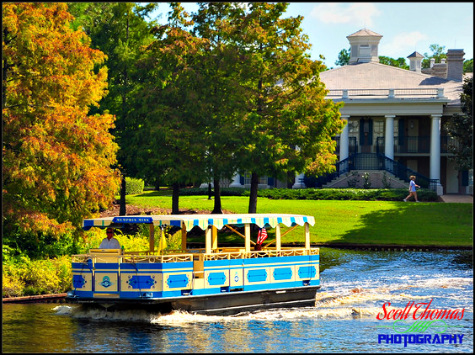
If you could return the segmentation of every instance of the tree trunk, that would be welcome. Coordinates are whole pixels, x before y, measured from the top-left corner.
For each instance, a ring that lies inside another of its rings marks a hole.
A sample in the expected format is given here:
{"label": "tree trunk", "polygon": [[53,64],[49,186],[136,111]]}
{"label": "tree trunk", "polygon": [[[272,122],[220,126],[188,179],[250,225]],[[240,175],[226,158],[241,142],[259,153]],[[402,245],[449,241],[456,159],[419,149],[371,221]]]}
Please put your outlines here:
{"label": "tree trunk", "polygon": [[251,177],[251,186],[250,191],[249,206],[248,213],[256,213],[257,209],[257,196],[259,180],[259,177],[257,173],[252,172]]}
{"label": "tree trunk", "polygon": [[214,214],[222,214],[221,198],[220,191],[220,183],[219,179],[215,178],[214,181],[214,208],[212,212]]}
{"label": "tree trunk", "polygon": [[154,185],[154,189],[157,191],[161,190],[160,189],[160,180],[157,178],[155,181]]}
{"label": "tree trunk", "polygon": [[180,188],[178,183],[175,183],[171,186],[173,186],[172,205],[172,214],[179,214],[179,196]]}
{"label": "tree trunk", "polygon": [[119,215],[121,216],[125,216],[126,214],[126,184],[125,175],[122,175],[121,187],[120,192],[120,206]]}

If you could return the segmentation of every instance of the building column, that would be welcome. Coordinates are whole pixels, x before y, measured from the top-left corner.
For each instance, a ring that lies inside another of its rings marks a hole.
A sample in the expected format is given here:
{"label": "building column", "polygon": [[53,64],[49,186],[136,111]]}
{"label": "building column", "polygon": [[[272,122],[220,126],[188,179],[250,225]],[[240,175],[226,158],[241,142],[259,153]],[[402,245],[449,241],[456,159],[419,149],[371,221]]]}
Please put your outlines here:
{"label": "building column", "polygon": [[[295,182],[293,186],[292,187],[293,189],[297,189],[306,188],[306,186],[304,182],[304,173],[298,174],[296,172]],[[300,149],[297,145],[295,149],[298,151],[300,151]]]}
{"label": "building column", "polygon": [[394,121],[395,115],[385,115],[386,120],[385,139],[385,156],[390,159],[394,160]]}
{"label": "building column", "polygon": [[229,187],[233,187],[244,188],[244,187],[240,182],[240,174],[236,173],[233,177],[233,181],[232,182],[229,186]]}
{"label": "building column", "polygon": [[340,153],[339,151],[340,157],[340,161],[347,159],[349,156],[349,126],[348,128],[349,121],[349,117],[351,116],[343,116],[342,114],[341,119],[346,121],[346,125],[344,127],[340,135]]}
{"label": "building column", "polygon": [[293,189],[297,189],[306,188],[306,186],[304,182],[304,178],[305,174],[303,173],[299,174],[296,174],[295,181],[294,185],[292,187]]}
{"label": "building column", "polygon": [[440,183],[440,143],[441,121],[441,115],[431,115],[431,130],[430,153],[430,179],[438,180],[437,184],[434,186],[438,195],[443,195],[443,188]]}

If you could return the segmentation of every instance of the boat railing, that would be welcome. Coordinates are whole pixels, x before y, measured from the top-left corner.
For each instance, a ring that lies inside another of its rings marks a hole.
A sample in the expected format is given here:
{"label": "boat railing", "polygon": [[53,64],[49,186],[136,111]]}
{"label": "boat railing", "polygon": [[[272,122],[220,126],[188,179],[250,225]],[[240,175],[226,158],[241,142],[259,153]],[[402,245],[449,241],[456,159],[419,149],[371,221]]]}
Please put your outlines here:
{"label": "boat railing", "polygon": [[104,262],[108,263],[112,262],[119,263],[169,263],[182,262],[193,261],[194,254],[182,254],[160,255],[122,255],[113,257],[111,256],[104,257],[99,255],[84,254],[72,255],[72,262],[79,263],[88,263],[90,259],[92,263]]}
{"label": "boat railing", "polygon": [[290,248],[288,249],[283,249],[279,250],[273,249],[264,249],[262,250],[245,252],[245,249],[239,249],[239,251],[230,252],[230,251],[207,253],[200,255],[205,261],[212,260],[237,259],[249,259],[254,258],[273,257],[290,256],[313,255],[319,255],[319,248],[304,249],[306,248]]}
{"label": "boat railing", "polygon": [[319,248],[313,248],[308,249],[302,248],[289,248],[291,247],[278,250],[274,248],[267,248],[260,250],[255,250],[246,252],[244,248],[220,248],[216,249],[211,253],[207,253],[201,249],[188,249],[185,254],[183,251],[167,251],[167,254],[162,255],[152,254],[146,251],[140,252],[127,252],[123,255],[80,254],[76,255],[72,255],[72,262],[79,263],[86,263],[90,260],[94,263],[101,262],[112,263],[110,262],[121,263],[166,263],[185,262],[197,260],[203,261],[216,260],[247,259],[269,257],[296,256],[309,255],[319,255]]}

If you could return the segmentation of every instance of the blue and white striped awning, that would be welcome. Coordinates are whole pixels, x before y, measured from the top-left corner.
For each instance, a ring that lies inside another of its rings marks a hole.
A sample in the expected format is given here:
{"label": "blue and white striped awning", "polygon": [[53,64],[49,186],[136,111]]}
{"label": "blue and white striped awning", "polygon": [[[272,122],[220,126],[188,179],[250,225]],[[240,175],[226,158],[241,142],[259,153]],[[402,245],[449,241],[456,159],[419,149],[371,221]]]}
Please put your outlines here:
{"label": "blue and white striped awning", "polygon": [[226,224],[238,226],[248,224],[255,224],[261,228],[275,228],[276,225],[282,224],[288,227],[308,223],[313,226],[315,223],[314,217],[310,216],[289,214],[193,214],[191,215],[161,215],[139,216],[124,216],[110,217],[91,219],[85,219],[83,222],[83,229],[88,230],[92,227],[106,228],[111,225],[132,224],[152,224],[156,226],[166,225],[181,227],[183,223],[187,231],[189,231],[196,226],[204,230],[209,226],[213,226],[221,230]]}

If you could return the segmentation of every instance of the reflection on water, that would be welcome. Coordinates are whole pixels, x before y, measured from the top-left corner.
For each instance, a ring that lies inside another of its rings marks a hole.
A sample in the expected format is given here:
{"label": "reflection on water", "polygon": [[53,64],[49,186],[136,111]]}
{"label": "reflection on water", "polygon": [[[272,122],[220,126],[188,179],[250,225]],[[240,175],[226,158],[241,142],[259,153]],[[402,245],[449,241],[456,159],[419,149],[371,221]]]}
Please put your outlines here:
{"label": "reflection on water", "polygon": [[[35,304],[31,305],[3,305],[3,352],[167,352],[410,352],[471,352],[473,345],[473,288],[472,253],[468,251],[420,252],[395,252],[347,251],[321,248],[321,289],[317,294],[315,307],[269,310],[232,316],[207,316],[176,312],[164,315],[145,312],[112,312],[104,310],[85,310],[76,305]],[[391,308],[404,308],[408,302],[427,302],[431,300],[434,309],[465,309],[463,320],[450,320],[448,333],[464,334],[463,344],[411,344],[406,347],[400,344],[378,344],[378,334],[392,332],[392,322],[376,320],[376,315],[382,311],[382,305],[386,302],[391,302]]]}

